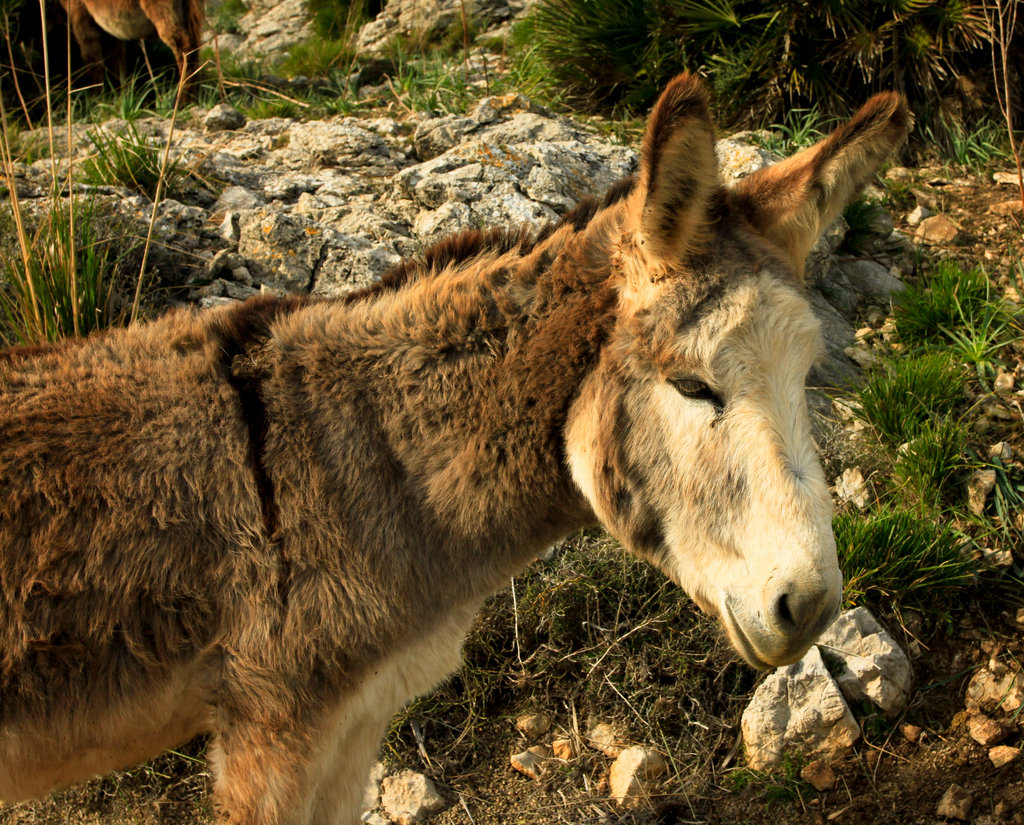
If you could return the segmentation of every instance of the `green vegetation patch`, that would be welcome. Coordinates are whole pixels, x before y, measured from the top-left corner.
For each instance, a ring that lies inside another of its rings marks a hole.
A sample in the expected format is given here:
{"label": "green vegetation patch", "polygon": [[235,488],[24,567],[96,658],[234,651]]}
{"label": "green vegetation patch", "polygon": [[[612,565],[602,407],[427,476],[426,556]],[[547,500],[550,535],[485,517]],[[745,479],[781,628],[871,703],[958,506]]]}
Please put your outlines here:
{"label": "green vegetation patch", "polygon": [[931,353],[915,357],[896,359],[886,363],[870,372],[860,394],[860,407],[858,413],[890,447],[895,448],[919,436],[935,415],[944,416],[960,402],[964,400],[964,382],[958,365],[950,356],[942,353]]}
{"label": "green vegetation patch", "polygon": [[965,424],[953,416],[927,420],[921,426],[918,434],[900,447],[894,468],[894,475],[913,499],[937,507],[953,484],[965,471],[965,455],[970,434]]}
{"label": "green vegetation patch", "polygon": [[919,283],[908,287],[897,299],[893,309],[893,315],[901,341],[913,347],[927,347],[940,345],[948,339],[949,331],[959,326],[965,318],[974,318],[984,311],[990,300],[990,289],[987,274],[979,267],[965,269],[954,261],[940,260],[922,277]]}
{"label": "green vegetation patch", "polygon": [[151,199],[155,197],[162,178],[164,194],[175,192],[186,176],[184,170],[176,159],[169,159],[164,167],[164,148],[141,134],[133,123],[129,122],[122,130],[112,134],[100,129],[90,131],[89,136],[95,148],[95,153],[83,162],[80,168],[80,179],[95,185],[125,186],[141,192]]}
{"label": "green vegetation patch", "polygon": [[848,514],[837,515],[833,521],[838,554],[845,581],[845,597],[848,603],[884,604],[888,608],[911,607],[933,611],[945,608],[957,593],[975,583],[978,565],[969,554],[970,544],[965,537],[929,514],[886,507],[866,517]]}
{"label": "green vegetation patch", "polygon": [[[972,103],[957,79],[991,74],[990,38],[984,1],[879,3],[874,0],[849,0],[824,4],[749,0],[538,0],[516,33],[517,46],[531,48],[547,69],[546,88],[565,91],[573,100],[601,109],[649,107],[666,81],[681,70],[702,73],[713,85],[718,103],[740,121],[756,124],[773,122],[789,110],[814,104],[826,115],[848,114],[879,89],[899,89],[907,94],[921,123],[929,125],[928,142],[959,162],[976,163],[995,156],[1005,142],[995,130],[986,130],[984,140],[975,135],[976,114],[971,120],[953,119],[951,102],[959,97],[967,112]],[[984,117],[996,122],[999,111],[990,103]]]}
{"label": "green vegetation patch", "polygon": [[123,219],[104,210],[98,201],[86,198],[52,196],[35,226],[9,224],[3,227],[0,248],[0,339],[4,345],[48,343],[67,336],[125,323],[130,296],[138,270],[142,244]]}

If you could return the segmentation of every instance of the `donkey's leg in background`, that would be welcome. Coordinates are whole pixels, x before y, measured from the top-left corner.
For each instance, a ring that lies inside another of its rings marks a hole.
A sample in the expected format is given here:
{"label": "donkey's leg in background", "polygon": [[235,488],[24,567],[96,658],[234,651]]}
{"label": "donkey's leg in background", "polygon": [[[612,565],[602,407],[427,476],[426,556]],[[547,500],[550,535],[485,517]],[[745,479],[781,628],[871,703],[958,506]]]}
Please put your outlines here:
{"label": "donkey's leg in background", "polygon": [[155,28],[158,36],[173,52],[178,69],[180,78],[188,78],[198,64],[198,51],[199,45],[190,34],[185,10],[182,2],[175,0],[140,0],[140,6]]}
{"label": "donkey's leg in background", "polygon": [[332,749],[323,751],[313,825],[327,825],[357,823],[362,812],[360,805],[372,764],[390,719],[411,699],[428,692],[460,667],[462,642],[468,632],[476,612],[474,605],[463,605],[449,613],[432,632],[393,654],[378,666],[373,674],[342,699],[335,714],[336,726]]}
{"label": "donkey's leg in background", "polygon": [[103,50],[102,41],[103,33],[82,0],[67,0],[67,10],[70,28],[75,40],[78,45],[80,54],[91,83],[102,84],[104,77]]}
{"label": "donkey's leg in background", "polygon": [[307,825],[312,807],[313,781],[309,778],[316,748],[313,732],[304,722],[262,719],[234,723],[226,730],[218,731],[209,747],[209,762],[214,776],[213,799],[220,821],[232,825]]}
{"label": "donkey's leg in background", "polygon": [[232,825],[357,825],[362,811],[360,804],[374,758],[391,713],[365,703],[358,697],[342,701],[343,712],[324,714],[314,721],[287,720],[283,722],[270,722],[266,719],[234,726],[217,734],[209,749],[209,760],[214,776],[214,802],[223,821]]}

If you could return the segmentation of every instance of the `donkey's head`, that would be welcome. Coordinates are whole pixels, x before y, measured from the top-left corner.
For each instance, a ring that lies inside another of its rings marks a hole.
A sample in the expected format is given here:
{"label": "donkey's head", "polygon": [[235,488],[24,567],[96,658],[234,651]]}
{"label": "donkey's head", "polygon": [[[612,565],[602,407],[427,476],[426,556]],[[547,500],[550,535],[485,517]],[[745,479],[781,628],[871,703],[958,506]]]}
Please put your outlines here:
{"label": "donkey's head", "polygon": [[875,96],[853,119],[818,144],[725,190],[718,182],[712,125],[705,93],[695,78],[676,77],[660,98],[646,127],[638,178],[629,196],[592,223],[589,238],[609,249],[619,295],[616,325],[597,369],[587,378],[571,412],[566,435],[572,473],[600,519],[627,547],[657,564],[705,609],[718,615],[736,649],[755,667],[775,666],[798,660],[833,618],[840,604],[841,579],[831,527],[832,504],[809,429],[804,379],[823,347],[819,324],[801,290],[803,261],[812,244],[903,139],[911,121],[903,99],[892,94]]}

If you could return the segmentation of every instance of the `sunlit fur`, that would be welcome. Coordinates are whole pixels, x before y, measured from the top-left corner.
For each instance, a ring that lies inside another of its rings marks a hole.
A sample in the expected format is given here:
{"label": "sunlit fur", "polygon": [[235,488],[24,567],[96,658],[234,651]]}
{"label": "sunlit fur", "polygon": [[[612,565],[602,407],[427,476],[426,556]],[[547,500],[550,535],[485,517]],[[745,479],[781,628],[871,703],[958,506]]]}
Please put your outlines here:
{"label": "sunlit fur", "polygon": [[600,521],[630,550],[660,566],[721,621],[738,652],[757,668],[793,661],[810,645],[838,607],[840,579],[829,522],[830,503],[809,431],[802,383],[821,345],[819,327],[801,293],[790,226],[817,223],[857,186],[897,142],[909,118],[899,98],[876,100],[824,144],[790,162],[794,185],[769,170],[733,191],[718,185],[707,100],[699,82],[685,75],[672,82],[649,120],[638,174],[539,231],[475,230],[444,240],[387,274],[380,284],[344,299],[262,298],[211,312],[174,312],[152,323],[46,347],[0,351],[0,800],[13,801],[139,761],[199,733],[209,734],[214,799],[221,821],[243,825],[331,825],[358,822],[360,789],[391,713],[457,667],[461,641],[484,600],[557,540]]}

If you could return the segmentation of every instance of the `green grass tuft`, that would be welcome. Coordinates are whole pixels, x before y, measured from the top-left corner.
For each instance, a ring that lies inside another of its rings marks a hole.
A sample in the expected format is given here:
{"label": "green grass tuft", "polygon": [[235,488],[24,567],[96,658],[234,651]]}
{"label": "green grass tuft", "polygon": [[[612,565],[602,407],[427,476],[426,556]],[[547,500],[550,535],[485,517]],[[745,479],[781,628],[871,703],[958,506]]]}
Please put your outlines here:
{"label": "green grass tuft", "polygon": [[893,360],[870,372],[861,393],[858,415],[874,428],[879,437],[891,447],[896,448],[920,435],[936,413],[945,415],[959,402],[964,401],[963,380],[959,367],[947,354],[933,353],[911,358]]}
{"label": "green grass tuft", "polygon": [[974,583],[978,566],[968,553],[969,542],[961,535],[933,517],[907,510],[884,508],[866,517],[847,514],[836,515],[833,524],[839,558],[845,581],[845,599],[852,604],[867,603],[935,610],[942,610],[958,592]]}
{"label": "green grass tuft", "polygon": [[884,210],[878,203],[861,197],[847,205],[843,212],[843,216],[848,226],[848,230],[839,248],[840,252],[847,254],[856,255],[863,252],[866,242],[876,234],[875,223]]}
{"label": "green grass tuft", "polygon": [[292,46],[287,57],[276,66],[277,70],[287,77],[302,75],[309,77],[326,77],[338,72],[350,70],[357,56],[350,37],[336,39],[313,38],[306,42]]}
{"label": "green grass tuft", "polygon": [[0,256],[0,316],[4,322],[0,327],[0,339],[5,345],[46,343],[75,334],[86,334],[92,330],[125,323],[128,291],[142,241],[134,240],[121,221],[101,212],[97,202],[87,199],[51,196],[47,209],[31,236],[26,232],[23,254],[5,237]]}
{"label": "green grass tuft", "polygon": [[764,126],[755,136],[756,142],[765,150],[781,156],[786,157],[798,151],[809,147],[826,136],[836,124],[836,119],[825,116],[819,110],[812,108],[794,108],[786,111],[780,122]]}
{"label": "green grass tuft", "polygon": [[930,506],[937,506],[949,490],[950,484],[965,468],[964,458],[969,438],[969,433],[964,423],[952,417],[944,417],[937,420],[927,420],[921,426],[919,433],[901,448],[894,467],[894,474],[906,492],[912,493],[915,499]]}
{"label": "green grass tuft", "polygon": [[124,186],[137,190],[153,200],[162,175],[164,193],[174,192],[184,179],[186,174],[177,160],[169,160],[167,168],[162,170],[164,148],[140,134],[135,125],[129,122],[122,130],[114,134],[98,129],[90,132],[89,136],[96,149],[96,153],[81,164],[81,180],[96,185]]}
{"label": "green grass tuft", "polygon": [[983,171],[995,162],[1005,160],[1011,156],[1007,142],[1006,126],[989,117],[973,122],[969,125],[941,115],[930,124],[926,123],[923,127],[923,135],[931,145],[941,147],[943,157],[948,162],[977,171]]}
{"label": "green grass tuft", "polygon": [[965,318],[978,317],[990,303],[990,285],[985,271],[979,267],[965,269],[954,261],[942,260],[917,284],[909,286],[898,298],[894,308],[894,319],[901,341],[913,347],[927,347],[945,344],[948,340],[948,331],[959,327]]}

